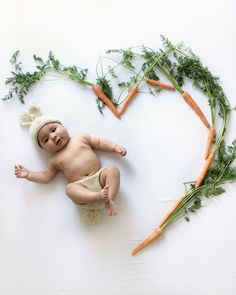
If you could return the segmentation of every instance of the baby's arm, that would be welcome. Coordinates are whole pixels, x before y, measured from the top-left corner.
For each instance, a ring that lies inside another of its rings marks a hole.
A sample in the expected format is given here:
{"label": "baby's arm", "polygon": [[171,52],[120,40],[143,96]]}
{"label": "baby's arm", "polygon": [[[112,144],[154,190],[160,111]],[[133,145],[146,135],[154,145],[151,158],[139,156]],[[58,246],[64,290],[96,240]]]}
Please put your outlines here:
{"label": "baby's arm", "polygon": [[42,183],[44,184],[49,182],[55,177],[58,172],[58,170],[53,166],[51,162],[49,162],[48,166],[45,171],[39,172],[29,171],[28,169],[21,165],[15,165],[15,174],[17,178],[24,178],[30,181],[38,183]]}
{"label": "baby's arm", "polygon": [[116,144],[115,144],[108,140],[103,138],[93,137],[90,136],[86,134],[85,136],[88,142],[91,147],[98,150],[110,152],[114,152],[120,154],[121,156],[125,156],[127,152],[125,148]]}

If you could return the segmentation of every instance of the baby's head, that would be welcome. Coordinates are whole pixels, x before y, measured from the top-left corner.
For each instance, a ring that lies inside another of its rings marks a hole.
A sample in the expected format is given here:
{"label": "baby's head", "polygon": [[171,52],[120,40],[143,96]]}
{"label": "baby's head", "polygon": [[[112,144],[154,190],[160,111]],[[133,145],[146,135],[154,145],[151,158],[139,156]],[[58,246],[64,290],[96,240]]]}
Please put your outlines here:
{"label": "baby's head", "polygon": [[35,105],[31,105],[28,111],[23,113],[20,118],[21,125],[29,127],[29,131],[31,136],[33,140],[38,146],[47,150],[51,152],[55,152],[59,150],[67,144],[69,140],[69,135],[66,128],[62,125],[61,121],[54,117],[49,116],[45,115],[42,115],[41,110]]}

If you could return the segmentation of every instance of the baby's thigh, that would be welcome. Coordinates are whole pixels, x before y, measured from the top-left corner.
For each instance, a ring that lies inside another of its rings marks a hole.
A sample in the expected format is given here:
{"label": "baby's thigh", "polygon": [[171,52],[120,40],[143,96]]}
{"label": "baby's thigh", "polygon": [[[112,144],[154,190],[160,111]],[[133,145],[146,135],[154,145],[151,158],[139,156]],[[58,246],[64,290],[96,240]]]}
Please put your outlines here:
{"label": "baby's thigh", "polygon": [[[66,190],[66,195],[73,200],[77,199],[77,202],[79,202],[79,198],[84,195],[87,191],[87,188],[86,188],[82,185],[78,183],[69,183],[68,185],[67,183]],[[83,205],[83,202],[82,203]]]}

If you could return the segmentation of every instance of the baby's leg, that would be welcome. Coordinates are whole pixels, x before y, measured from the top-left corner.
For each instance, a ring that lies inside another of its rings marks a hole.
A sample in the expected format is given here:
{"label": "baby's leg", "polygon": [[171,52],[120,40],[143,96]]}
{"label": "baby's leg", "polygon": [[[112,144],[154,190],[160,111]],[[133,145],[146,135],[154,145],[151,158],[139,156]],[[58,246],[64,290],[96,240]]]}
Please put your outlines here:
{"label": "baby's leg", "polygon": [[116,215],[118,212],[117,208],[114,202],[114,200],[119,190],[120,182],[120,174],[119,169],[114,166],[109,166],[102,171],[100,177],[100,182],[102,187],[109,186],[108,193],[109,201],[105,202],[106,207],[110,216]]}
{"label": "baby's leg", "polygon": [[108,201],[109,200],[108,189],[109,189],[107,185],[103,187],[103,189],[101,191],[97,192],[92,191],[88,189],[77,183],[71,183],[67,185],[66,189],[66,193],[70,199],[71,198],[76,204],[81,205],[83,205],[89,203],[94,203],[99,201],[104,202]]}

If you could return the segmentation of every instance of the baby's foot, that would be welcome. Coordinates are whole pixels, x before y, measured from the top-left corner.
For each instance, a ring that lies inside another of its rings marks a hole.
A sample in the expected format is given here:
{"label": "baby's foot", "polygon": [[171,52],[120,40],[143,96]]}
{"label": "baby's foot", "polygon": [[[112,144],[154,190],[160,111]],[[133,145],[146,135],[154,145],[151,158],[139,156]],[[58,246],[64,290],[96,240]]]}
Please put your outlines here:
{"label": "baby's foot", "polygon": [[109,200],[109,185],[106,185],[100,192],[100,200],[106,202],[110,201]]}
{"label": "baby's foot", "polygon": [[107,202],[105,202],[105,206],[108,212],[109,217],[110,216],[114,216],[118,214],[118,210],[116,205],[113,200],[109,199],[109,201]]}

